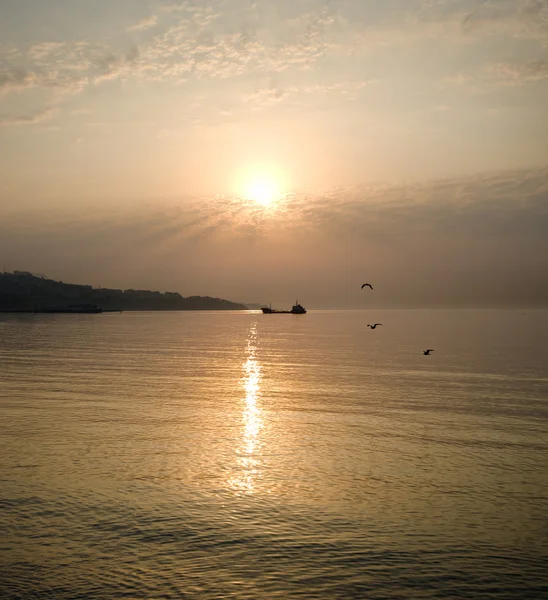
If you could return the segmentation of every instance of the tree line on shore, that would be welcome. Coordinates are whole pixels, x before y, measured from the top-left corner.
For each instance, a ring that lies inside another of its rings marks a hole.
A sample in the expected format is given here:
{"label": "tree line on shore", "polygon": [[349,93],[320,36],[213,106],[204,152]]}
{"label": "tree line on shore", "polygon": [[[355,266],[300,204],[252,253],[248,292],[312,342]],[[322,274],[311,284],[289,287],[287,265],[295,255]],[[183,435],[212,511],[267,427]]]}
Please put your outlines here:
{"label": "tree line on shore", "polygon": [[218,298],[206,296],[196,296],[184,297],[176,292],[163,292],[145,290],[97,288],[87,285],[70,284],[21,271],[10,273],[0,273],[0,311],[39,311],[54,307],[67,307],[71,305],[84,304],[96,305],[105,310],[246,310],[245,305]]}

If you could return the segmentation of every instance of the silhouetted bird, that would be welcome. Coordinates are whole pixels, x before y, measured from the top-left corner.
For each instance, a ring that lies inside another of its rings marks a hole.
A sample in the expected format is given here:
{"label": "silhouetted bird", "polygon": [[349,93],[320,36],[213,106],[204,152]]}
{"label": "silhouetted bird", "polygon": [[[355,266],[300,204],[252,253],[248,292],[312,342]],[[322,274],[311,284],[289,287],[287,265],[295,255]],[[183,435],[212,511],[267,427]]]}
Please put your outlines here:
{"label": "silhouetted bird", "polygon": [[424,351],[423,354],[426,355],[430,355],[431,352],[435,350],[432,349],[428,349]]}
{"label": "silhouetted bird", "polygon": [[367,286],[373,290],[373,289],[372,285],[368,283],[364,283],[361,287],[361,289],[362,289]]}
{"label": "silhouetted bird", "polygon": [[382,326],[384,324],[378,323],[376,323],[372,325],[370,324],[366,325],[372,329],[374,329],[378,326]]}

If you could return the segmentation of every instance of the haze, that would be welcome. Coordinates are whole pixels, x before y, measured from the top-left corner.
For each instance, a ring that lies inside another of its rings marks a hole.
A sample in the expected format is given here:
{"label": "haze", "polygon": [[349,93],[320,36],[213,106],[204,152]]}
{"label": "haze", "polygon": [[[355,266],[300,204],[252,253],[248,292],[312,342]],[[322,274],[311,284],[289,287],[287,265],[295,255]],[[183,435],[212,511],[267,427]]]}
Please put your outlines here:
{"label": "haze", "polygon": [[[155,289],[290,306],[296,295],[307,308],[365,308],[369,306],[487,306],[548,305],[548,0],[230,0],[152,2],[143,0],[0,0],[0,270],[28,270],[66,281],[111,287]],[[375,284],[374,294],[358,289],[365,280]]]}

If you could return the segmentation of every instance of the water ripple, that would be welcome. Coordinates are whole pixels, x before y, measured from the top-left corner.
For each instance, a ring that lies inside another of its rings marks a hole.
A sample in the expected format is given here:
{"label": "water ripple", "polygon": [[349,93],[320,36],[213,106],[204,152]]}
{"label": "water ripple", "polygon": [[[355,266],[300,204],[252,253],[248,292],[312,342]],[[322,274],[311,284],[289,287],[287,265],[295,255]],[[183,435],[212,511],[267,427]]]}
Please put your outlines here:
{"label": "water ripple", "polygon": [[[4,316],[0,321],[0,494],[1,556],[0,597],[8,599],[217,598],[475,598],[540,598],[548,595],[547,558],[548,489],[545,470],[548,445],[548,380],[540,335],[514,340],[504,311],[391,312],[375,315],[386,324],[380,335],[368,335],[369,313],[311,313],[304,318],[270,318],[251,313],[146,313],[88,316]],[[424,330],[439,354],[425,362],[415,335]],[[535,327],[548,325],[548,313],[535,312]]]}

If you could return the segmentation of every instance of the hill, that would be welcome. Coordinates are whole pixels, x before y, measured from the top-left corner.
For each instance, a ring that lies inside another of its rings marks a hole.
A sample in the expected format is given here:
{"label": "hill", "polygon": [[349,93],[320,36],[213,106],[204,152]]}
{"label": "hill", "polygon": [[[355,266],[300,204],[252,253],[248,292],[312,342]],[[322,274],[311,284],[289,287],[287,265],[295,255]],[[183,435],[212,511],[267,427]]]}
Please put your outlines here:
{"label": "hill", "polygon": [[0,273],[0,311],[38,311],[54,307],[65,307],[76,304],[94,304],[105,310],[246,310],[246,306],[223,299],[199,296],[183,297],[174,291],[164,293],[146,290],[94,288],[88,285],[69,284],[34,275],[27,272],[16,271],[12,273]]}

